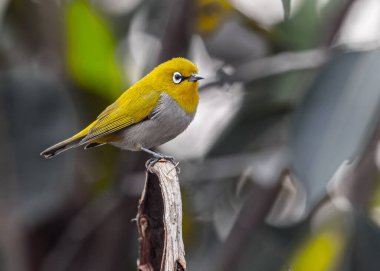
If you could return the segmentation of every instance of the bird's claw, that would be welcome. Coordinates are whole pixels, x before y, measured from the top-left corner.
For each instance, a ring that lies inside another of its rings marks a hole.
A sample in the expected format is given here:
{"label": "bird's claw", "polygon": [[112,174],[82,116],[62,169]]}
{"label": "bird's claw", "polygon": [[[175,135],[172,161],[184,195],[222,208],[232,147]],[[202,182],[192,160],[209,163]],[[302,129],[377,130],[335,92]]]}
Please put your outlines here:
{"label": "bird's claw", "polygon": [[151,172],[152,172],[151,168],[158,162],[162,160],[166,161],[170,161],[174,166],[175,167],[178,174],[179,174],[180,171],[178,166],[179,164],[180,163],[176,162],[173,156],[169,156],[156,152],[150,150],[141,146],[140,145],[140,150],[141,150],[153,156],[153,158],[149,159],[146,163],[145,165],[147,169]]}
{"label": "bird's claw", "polygon": [[148,172],[152,172],[151,168],[160,160],[156,158],[151,158],[147,160],[145,164],[146,169],[150,171]]}
{"label": "bird's claw", "polygon": [[160,155],[156,155],[158,156],[154,156],[154,158],[150,158],[149,161],[148,159],[145,165],[147,169],[151,172],[151,168],[158,162],[163,161],[169,161],[173,164],[175,169],[176,169],[177,174],[181,173],[180,172],[179,162],[175,161],[174,157],[172,156]]}

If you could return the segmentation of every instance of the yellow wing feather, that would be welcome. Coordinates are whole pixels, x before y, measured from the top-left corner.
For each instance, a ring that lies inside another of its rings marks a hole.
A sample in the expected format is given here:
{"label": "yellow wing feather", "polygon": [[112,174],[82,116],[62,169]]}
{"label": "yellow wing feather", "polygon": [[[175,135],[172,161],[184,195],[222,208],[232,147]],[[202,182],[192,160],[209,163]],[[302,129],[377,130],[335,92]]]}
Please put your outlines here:
{"label": "yellow wing feather", "polygon": [[98,117],[87,134],[80,143],[84,144],[116,132],[129,126],[138,123],[148,117],[158,103],[160,96],[160,91],[153,91],[136,84],[120,96],[118,100],[105,109]]}

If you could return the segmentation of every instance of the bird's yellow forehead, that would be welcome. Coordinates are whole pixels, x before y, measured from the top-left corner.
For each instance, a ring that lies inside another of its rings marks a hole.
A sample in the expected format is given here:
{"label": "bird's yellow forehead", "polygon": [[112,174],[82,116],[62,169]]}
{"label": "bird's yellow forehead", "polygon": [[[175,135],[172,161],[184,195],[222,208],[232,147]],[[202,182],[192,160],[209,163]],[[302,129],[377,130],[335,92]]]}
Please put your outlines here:
{"label": "bird's yellow forehead", "polygon": [[161,72],[172,74],[175,72],[179,72],[183,75],[185,76],[189,76],[198,72],[197,66],[190,61],[184,58],[174,58],[164,63],[163,63],[156,68],[158,70]]}

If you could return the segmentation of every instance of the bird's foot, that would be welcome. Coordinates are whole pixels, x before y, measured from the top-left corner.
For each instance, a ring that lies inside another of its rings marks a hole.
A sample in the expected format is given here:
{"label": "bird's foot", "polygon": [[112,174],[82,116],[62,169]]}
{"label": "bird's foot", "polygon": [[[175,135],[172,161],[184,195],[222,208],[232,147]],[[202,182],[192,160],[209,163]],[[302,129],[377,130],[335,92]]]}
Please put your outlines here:
{"label": "bird's foot", "polygon": [[169,161],[173,164],[175,169],[176,169],[177,174],[180,174],[180,171],[179,162],[176,162],[173,157],[167,156],[163,157],[157,157],[151,158],[145,163],[145,167],[151,172],[152,172],[151,169],[156,163],[163,161]]}
{"label": "bird's foot", "polygon": [[145,165],[147,169],[151,170],[149,169],[152,167],[158,162],[162,160],[170,161],[174,166],[176,169],[178,175],[180,173],[179,162],[175,161],[174,157],[172,156],[165,155],[158,152],[155,152],[151,150],[141,147],[141,150],[152,155],[154,157],[147,161]]}

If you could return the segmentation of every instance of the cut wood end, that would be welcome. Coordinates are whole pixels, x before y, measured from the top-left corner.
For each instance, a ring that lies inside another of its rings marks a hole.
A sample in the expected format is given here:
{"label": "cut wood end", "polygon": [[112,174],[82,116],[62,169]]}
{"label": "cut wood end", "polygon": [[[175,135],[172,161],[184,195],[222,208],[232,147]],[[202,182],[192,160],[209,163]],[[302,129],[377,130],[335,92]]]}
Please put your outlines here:
{"label": "cut wood end", "polygon": [[162,174],[166,177],[170,179],[178,179],[178,173],[179,163],[175,164],[173,164],[173,162],[163,159],[162,159],[152,164],[154,165],[149,165],[149,160],[146,164],[147,172],[158,174]]}

